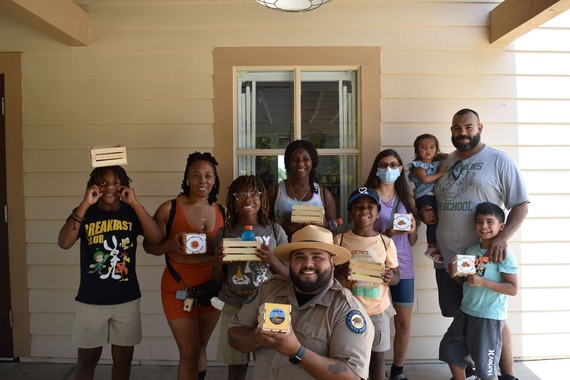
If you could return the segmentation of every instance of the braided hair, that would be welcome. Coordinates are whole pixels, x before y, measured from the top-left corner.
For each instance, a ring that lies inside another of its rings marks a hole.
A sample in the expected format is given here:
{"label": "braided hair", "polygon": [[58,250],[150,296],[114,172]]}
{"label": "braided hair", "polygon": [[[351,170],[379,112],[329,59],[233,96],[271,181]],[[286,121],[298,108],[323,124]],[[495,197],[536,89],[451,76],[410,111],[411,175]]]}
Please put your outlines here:
{"label": "braided hair", "polygon": [[257,215],[258,219],[258,223],[264,226],[270,225],[272,222],[269,216],[269,202],[264,183],[258,176],[252,175],[243,175],[236,178],[231,184],[228,189],[228,192],[226,200],[227,214],[226,226],[235,227],[237,223],[239,216],[238,212],[235,206],[235,198],[232,194],[247,190],[250,191],[260,191],[260,201],[261,205]]}
{"label": "braided hair", "polygon": [[106,167],[98,167],[93,170],[90,175],[89,179],[87,183],[87,189],[93,185],[99,185],[103,181],[106,174],[110,171],[120,183],[121,186],[130,187],[131,180],[128,176],[124,168],[120,166],[110,166]]}
{"label": "braided hair", "polygon": [[208,203],[212,204],[216,202],[220,187],[220,182],[216,167],[218,163],[212,154],[207,152],[203,153],[197,151],[190,154],[187,159],[187,162],[181,186],[182,192],[178,195],[184,195],[189,196],[190,192],[190,187],[188,181],[188,176],[191,166],[195,163],[199,161],[204,161],[210,164],[214,171],[215,178],[215,182],[213,187],[208,196]]}

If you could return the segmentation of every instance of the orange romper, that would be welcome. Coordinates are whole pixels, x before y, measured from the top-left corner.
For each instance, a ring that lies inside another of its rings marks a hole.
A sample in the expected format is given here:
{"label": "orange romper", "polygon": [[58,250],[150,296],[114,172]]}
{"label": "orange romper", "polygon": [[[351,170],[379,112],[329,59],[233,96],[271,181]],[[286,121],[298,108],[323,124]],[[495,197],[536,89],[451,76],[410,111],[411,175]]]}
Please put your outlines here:
{"label": "orange romper", "polygon": [[[176,291],[182,289],[182,286],[174,279],[166,266],[162,274],[161,285],[161,296],[163,308],[167,320],[182,318],[197,317],[201,314],[217,312],[218,310],[211,306],[193,307],[191,312],[187,312],[183,310],[183,301],[176,299]],[[192,286],[196,286],[205,282],[212,278],[212,261],[194,264],[183,264],[170,261],[173,267],[183,280],[185,284]],[[180,203],[176,199],[177,207],[169,237],[181,232],[190,233],[200,233],[190,226],[183,213]],[[216,217],[215,225],[212,231],[206,232],[207,238],[207,254],[213,254],[214,249],[213,244],[215,236],[219,228],[223,227],[224,223],[223,217],[218,204],[215,203]],[[175,252],[167,252],[170,258],[183,255]]]}

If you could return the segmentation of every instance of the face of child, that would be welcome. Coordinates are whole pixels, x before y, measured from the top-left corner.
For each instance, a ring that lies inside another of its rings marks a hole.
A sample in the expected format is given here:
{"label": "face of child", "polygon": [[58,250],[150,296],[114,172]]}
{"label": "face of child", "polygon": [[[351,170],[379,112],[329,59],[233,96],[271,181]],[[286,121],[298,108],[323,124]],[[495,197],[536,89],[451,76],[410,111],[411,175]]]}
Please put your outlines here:
{"label": "face of child", "polygon": [[100,202],[110,205],[119,202],[120,198],[119,193],[121,189],[121,185],[120,180],[116,177],[112,171],[108,170],[101,179],[100,177],[96,182],[97,187],[98,186],[99,190],[102,195],[99,199]]}
{"label": "face of child", "polygon": [[350,211],[351,217],[353,221],[355,226],[359,228],[372,228],[375,220],[378,218],[378,206],[376,202],[371,198],[367,197],[362,197],[357,199],[352,203]]}
{"label": "face of child", "polygon": [[418,155],[422,162],[430,162],[434,159],[437,152],[436,141],[432,138],[426,138],[419,141],[418,147]]}
{"label": "face of child", "polygon": [[247,217],[256,217],[260,209],[261,205],[261,192],[256,189],[252,187],[247,186],[240,189],[240,191],[234,194],[235,207],[240,217],[244,216]]}
{"label": "face of child", "polygon": [[476,231],[478,235],[482,241],[488,241],[494,239],[504,227],[504,223],[501,223],[497,217],[493,215],[487,214],[481,214],[476,216],[476,221],[475,225],[476,227]]}

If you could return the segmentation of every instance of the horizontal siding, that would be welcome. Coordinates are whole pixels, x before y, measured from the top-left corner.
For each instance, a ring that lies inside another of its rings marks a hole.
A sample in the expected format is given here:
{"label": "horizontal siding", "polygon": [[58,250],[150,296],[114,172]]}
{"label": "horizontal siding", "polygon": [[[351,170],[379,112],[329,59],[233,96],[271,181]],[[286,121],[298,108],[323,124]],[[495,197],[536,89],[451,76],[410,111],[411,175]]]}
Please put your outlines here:
{"label": "horizontal siding", "polygon": [[[314,12],[293,15],[270,11],[251,0],[176,0],[172,1],[116,0],[89,4],[91,41],[88,47],[70,48],[0,12],[0,51],[23,51],[24,185],[32,357],[74,360],[77,351],[70,343],[79,273],[79,245],[65,251],[56,246],[57,234],[69,212],[81,202],[90,167],[87,147],[120,144],[127,146],[128,172],[139,200],[152,215],[161,203],[178,194],[187,155],[195,150],[215,152],[214,127],[213,49],[219,47],[330,46],[381,46],[381,127],[381,137],[377,149],[394,147],[408,163],[413,157],[412,141],[426,131],[437,135],[445,152],[450,152],[449,128],[452,114],[464,106],[478,110],[484,124],[483,141],[510,154],[521,169],[532,199],[527,219],[510,243],[520,264],[520,292],[508,301],[515,357],[570,357],[566,324],[570,311],[566,295],[570,287],[566,274],[570,266],[570,243],[566,226],[570,225],[570,191],[559,182],[570,173],[567,155],[570,144],[570,13],[566,13],[506,47],[488,45],[488,12],[501,1],[475,0],[438,1],[336,0]],[[153,363],[176,363],[179,354],[163,315],[160,299],[160,278],[164,269],[163,258],[145,254],[140,246],[137,271],[142,290],[143,342],[135,349],[135,360]],[[440,316],[432,263],[423,256],[426,229],[422,225],[415,249],[416,289],[409,360],[436,360],[440,337],[451,321]],[[209,359],[214,362],[219,330],[215,332],[208,347]],[[110,362],[109,346],[104,347],[102,362]],[[214,126],[225,130],[232,137],[232,125]]]}

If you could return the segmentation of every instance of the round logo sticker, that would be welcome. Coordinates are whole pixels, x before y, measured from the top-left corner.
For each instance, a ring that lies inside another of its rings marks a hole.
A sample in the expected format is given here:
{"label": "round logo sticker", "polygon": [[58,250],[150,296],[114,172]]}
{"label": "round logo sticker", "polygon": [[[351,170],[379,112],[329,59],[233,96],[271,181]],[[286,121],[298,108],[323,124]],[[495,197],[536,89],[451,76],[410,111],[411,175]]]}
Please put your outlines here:
{"label": "round logo sticker", "polygon": [[278,308],[275,308],[270,311],[269,316],[270,321],[276,325],[278,325],[284,322],[285,318],[285,314],[283,310]]}
{"label": "round logo sticker", "polygon": [[367,327],[365,318],[361,312],[357,310],[351,310],[346,317],[346,323],[348,328],[354,333],[361,334],[365,332]]}

